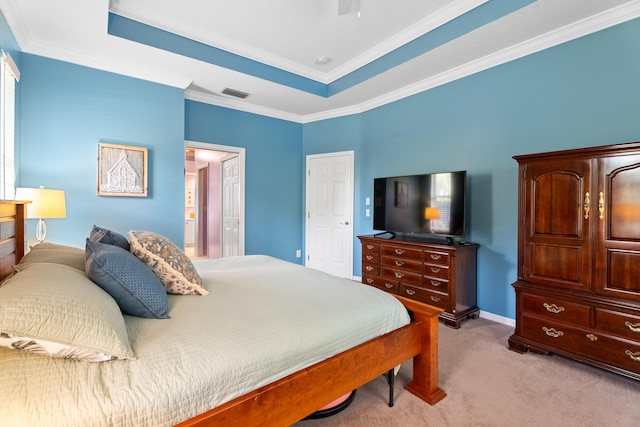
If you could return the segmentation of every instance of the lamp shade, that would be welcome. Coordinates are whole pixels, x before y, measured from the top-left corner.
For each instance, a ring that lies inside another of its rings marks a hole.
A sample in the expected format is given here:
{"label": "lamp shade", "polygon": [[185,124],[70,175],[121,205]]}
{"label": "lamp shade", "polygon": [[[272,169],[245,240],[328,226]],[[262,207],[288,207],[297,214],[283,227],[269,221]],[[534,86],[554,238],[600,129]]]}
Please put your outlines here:
{"label": "lamp shade", "polygon": [[440,219],[440,209],[436,207],[426,207],[425,210],[425,219],[430,220],[436,219]]}
{"label": "lamp shade", "polygon": [[16,200],[29,200],[32,202],[27,207],[27,218],[36,218],[40,219],[55,218],[66,218],[66,213],[65,196],[63,190],[54,190],[41,188],[16,188]]}

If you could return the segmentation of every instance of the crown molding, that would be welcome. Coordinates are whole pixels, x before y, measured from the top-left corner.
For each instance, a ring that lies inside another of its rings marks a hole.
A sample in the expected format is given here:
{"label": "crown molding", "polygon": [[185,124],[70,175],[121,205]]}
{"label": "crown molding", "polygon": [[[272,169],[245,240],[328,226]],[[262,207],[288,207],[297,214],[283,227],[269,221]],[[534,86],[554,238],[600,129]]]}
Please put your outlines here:
{"label": "crown molding", "polygon": [[192,81],[189,79],[160,72],[154,69],[136,66],[129,62],[115,62],[112,60],[105,61],[101,57],[93,56],[67,49],[62,49],[55,45],[38,42],[30,42],[24,52],[62,61],[117,74],[122,75],[173,87],[184,89],[190,85]]}
{"label": "crown molding", "polygon": [[240,100],[229,99],[218,95],[210,94],[192,90],[187,88],[185,91],[185,99],[222,107],[246,112],[260,115],[299,123],[303,123],[303,116],[285,112],[278,110],[247,103]]}
{"label": "crown molding", "polygon": [[116,7],[112,7],[108,10],[114,14],[170,33],[218,49],[285,71],[322,83],[328,84],[327,74],[310,68],[301,66],[294,62],[288,61],[283,58],[260,51],[240,43],[231,41],[219,41],[214,45],[198,34],[192,32],[180,30],[172,26],[153,19],[124,11]]}
{"label": "crown molding", "polygon": [[265,52],[257,50],[232,40],[220,40],[214,45],[199,34],[178,29],[157,19],[142,16],[122,10],[116,6],[109,7],[109,11],[118,15],[170,33],[250,59],[324,84],[328,84],[341,78],[377,59],[391,52],[449,22],[489,1],[490,0],[462,0],[450,4],[442,8],[435,13],[411,26],[364,53],[329,72],[322,72]]}
{"label": "crown molding", "polygon": [[451,3],[431,15],[411,26],[368,51],[356,57],[326,74],[326,78],[329,83],[337,80],[397,49],[422,36],[476,8],[490,0],[465,0]]}
{"label": "crown molding", "polygon": [[[361,113],[488,69],[619,24],[640,17],[640,0],[633,0],[625,4],[540,36],[415,83],[360,104],[306,115],[299,115],[237,101],[186,89],[184,98],[196,101],[294,122],[305,123]],[[115,73],[129,76],[183,89],[187,88],[191,82],[183,78],[178,78],[147,68],[133,66],[128,63],[115,64],[85,54],[67,50],[45,43],[36,43],[32,39],[14,0],[0,0],[0,8],[21,50],[25,52]]]}
{"label": "crown molding", "polygon": [[0,0],[0,9],[6,20],[21,51],[24,51],[25,47],[30,43],[31,37],[29,33],[25,22],[16,4],[16,0]]}
{"label": "crown molding", "polygon": [[640,0],[635,0],[625,4],[548,33],[494,53],[428,78],[360,104],[356,107],[339,109],[303,116],[303,123],[339,117],[344,115],[364,112],[399,100],[500,65],[564,43],[631,20],[640,17]]}

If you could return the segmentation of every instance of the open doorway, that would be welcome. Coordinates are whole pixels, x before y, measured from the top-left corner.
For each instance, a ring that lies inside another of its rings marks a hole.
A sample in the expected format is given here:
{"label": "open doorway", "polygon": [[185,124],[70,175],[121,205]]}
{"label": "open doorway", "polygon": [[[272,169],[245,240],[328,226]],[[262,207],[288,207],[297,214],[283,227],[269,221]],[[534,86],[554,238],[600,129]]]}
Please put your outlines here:
{"label": "open doorway", "polygon": [[[185,146],[185,234],[184,245],[185,253],[193,259],[207,259],[244,254],[244,149],[205,143],[186,141]],[[234,182],[232,186],[226,185],[225,177],[228,173],[228,167],[224,167],[230,158],[235,159],[234,168]],[[229,221],[228,212],[234,212],[233,233],[229,233]]]}

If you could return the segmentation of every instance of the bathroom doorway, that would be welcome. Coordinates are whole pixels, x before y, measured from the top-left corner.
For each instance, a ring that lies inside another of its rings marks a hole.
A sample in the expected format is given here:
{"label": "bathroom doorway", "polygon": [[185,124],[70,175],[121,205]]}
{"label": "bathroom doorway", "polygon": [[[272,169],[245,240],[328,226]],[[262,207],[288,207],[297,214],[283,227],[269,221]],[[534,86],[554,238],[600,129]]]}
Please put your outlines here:
{"label": "bathroom doorway", "polygon": [[[222,146],[214,144],[186,141],[185,146],[185,253],[193,259],[209,259],[244,254],[244,148]],[[233,185],[229,185],[229,159],[233,159]],[[229,213],[232,213],[233,224],[230,223]]]}

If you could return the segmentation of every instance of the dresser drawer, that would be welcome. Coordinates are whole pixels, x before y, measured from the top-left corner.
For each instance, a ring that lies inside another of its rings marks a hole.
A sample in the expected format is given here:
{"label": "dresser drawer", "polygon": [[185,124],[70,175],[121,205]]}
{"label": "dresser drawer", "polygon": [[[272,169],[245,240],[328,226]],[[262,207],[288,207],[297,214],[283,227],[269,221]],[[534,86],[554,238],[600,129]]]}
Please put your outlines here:
{"label": "dresser drawer", "polygon": [[597,352],[603,353],[607,350],[597,335],[589,330],[572,327],[568,325],[555,322],[551,320],[524,316],[522,328],[522,335],[526,338],[566,351],[592,357]]}
{"label": "dresser drawer", "polygon": [[402,282],[416,285],[420,285],[421,281],[421,275],[417,273],[409,272],[405,270],[390,268],[392,267],[380,267],[380,275],[385,278],[388,278],[392,280],[398,280]]}
{"label": "dresser drawer", "polygon": [[424,267],[424,273],[425,277],[429,278],[433,278],[447,280],[450,278],[450,274],[448,266],[425,264]]}
{"label": "dresser drawer", "polygon": [[364,254],[366,252],[378,254],[379,252],[380,244],[367,242],[362,244],[362,248]]}
{"label": "dresser drawer", "polygon": [[578,326],[589,327],[589,322],[590,306],[580,304],[556,298],[555,296],[543,296],[524,293],[522,296],[523,311],[525,314],[538,316],[547,318],[553,321],[561,322]]}
{"label": "dresser drawer", "polygon": [[432,250],[424,250],[424,259],[425,263],[436,264],[440,265],[449,266],[450,255],[448,252]]}
{"label": "dresser drawer", "polygon": [[421,272],[421,265],[420,261],[403,259],[399,258],[394,258],[386,256],[382,256],[380,259],[380,266],[385,267],[398,268],[411,271],[417,273]]}
{"label": "dresser drawer", "polygon": [[375,287],[390,293],[397,294],[399,289],[398,282],[392,280],[388,280],[375,276],[370,276],[365,274],[363,277],[362,283]]}
{"label": "dresser drawer", "polygon": [[625,369],[640,373],[640,346],[637,342],[621,339],[619,339],[602,334],[597,336],[598,340],[605,351],[592,355],[597,359],[615,366],[619,366]]}
{"label": "dresser drawer", "polygon": [[445,280],[432,278],[428,277],[424,277],[422,282],[422,286],[428,289],[430,289],[445,293],[449,293],[449,281]]}
{"label": "dresser drawer", "polygon": [[381,245],[380,250],[381,255],[385,255],[393,257],[401,257],[405,260],[412,260],[421,261],[422,251],[417,249],[409,249],[405,247],[386,245]]}
{"label": "dresser drawer", "polygon": [[362,268],[362,273],[365,274],[375,275],[379,275],[379,268],[377,264],[373,264],[363,263]]}
{"label": "dresser drawer", "polygon": [[364,252],[363,254],[362,261],[366,263],[373,264],[378,264],[379,262],[379,254],[375,253]]}
{"label": "dresser drawer", "polygon": [[596,325],[597,329],[607,333],[610,333],[622,337],[631,339],[640,342],[640,317],[625,313],[608,310],[604,309],[596,308]]}
{"label": "dresser drawer", "polygon": [[403,296],[435,306],[442,308],[447,310],[449,305],[449,295],[447,294],[407,285],[401,283],[400,286],[399,295]]}

